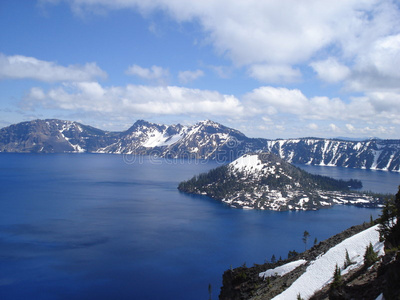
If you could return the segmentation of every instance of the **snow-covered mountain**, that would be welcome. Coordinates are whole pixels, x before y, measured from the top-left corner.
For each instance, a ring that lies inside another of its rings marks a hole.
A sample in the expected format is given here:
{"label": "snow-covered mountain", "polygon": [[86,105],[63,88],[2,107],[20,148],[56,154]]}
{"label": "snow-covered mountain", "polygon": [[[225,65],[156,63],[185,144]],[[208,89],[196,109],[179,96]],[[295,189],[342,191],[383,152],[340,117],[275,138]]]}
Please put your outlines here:
{"label": "snow-covered mountain", "polygon": [[156,152],[154,149],[162,149],[176,142],[181,139],[187,128],[181,125],[173,125],[169,126],[156,124],[141,120],[139,120],[125,132],[121,132],[118,140],[113,143],[101,148],[95,150],[97,152],[102,153],[125,154],[141,154],[146,155],[150,154],[153,149],[155,154]]}
{"label": "snow-covered mountain", "polygon": [[278,140],[270,140],[258,138],[249,138],[239,131],[209,120],[203,121],[190,126],[176,125],[161,125],[140,120],[134,123],[132,127],[122,132],[108,132],[75,122],[52,119],[50,120],[38,120],[16,124],[0,129],[0,152],[88,152],[141,155],[155,155],[161,157],[212,159],[223,163],[232,161],[246,153],[258,151],[267,151],[275,154],[291,163],[385,170],[400,172],[400,140],[378,140],[356,141],[310,138]]}
{"label": "snow-covered mountain", "polygon": [[377,139],[362,141],[349,141],[329,139],[305,138],[300,139],[268,140],[266,144],[265,150],[273,152],[289,162],[293,163],[326,166],[339,166],[343,167],[382,170],[400,171],[400,140],[381,140]]}
{"label": "snow-covered mountain", "polygon": [[345,181],[310,174],[292,165],[271,153],[255,153],[244,155],[229,164],[210,171],[206,174],[202,174],[180,184],[178,188],[184,192],[205,195],[221,201],[235,208],[278,210],[312,210],[329,207],[335,204],[349,204],[361,206],[375,206],[381,201],[373,196],[349,191],[349,187],[361,187],[361,183],[355,180]]}
{"label": "snow-covered mountain", "polygon": [[[186,158],[209,159],[217,159],[221,161],[230,161],[236,158],[240,151],[245,152],[249,147],[254,148],[253,144],[248,145],[248,138],[238,131],[209,120],[202,121],[192,126],[174,125],[161,125],[139,120],[129,129],[121,134],[119,140],[114,143],[103,148],[98,149],[97,152],[104,153],[132,154],[153,155],[161,157]],[[263,146],[260,142],[258,146],[260,148]]]}
{"label": "snow-covered mountain", "polygon": [[119,135],[118,133],[107,132],[75,122],[52,119],[46,120],[36,120],[28,122],[24,122],[0,129],[0,152],[21,152],[44,153],[83,152],[95,152],[99,147],[103,147],[117,140]]}

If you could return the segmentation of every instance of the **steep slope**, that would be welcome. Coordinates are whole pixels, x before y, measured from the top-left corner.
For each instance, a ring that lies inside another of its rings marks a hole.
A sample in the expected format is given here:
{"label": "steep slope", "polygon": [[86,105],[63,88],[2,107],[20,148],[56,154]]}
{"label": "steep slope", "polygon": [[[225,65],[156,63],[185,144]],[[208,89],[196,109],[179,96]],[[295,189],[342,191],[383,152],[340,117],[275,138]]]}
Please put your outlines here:
{"label": "steep slope", "polygon": [[312,210],[331,206],[335,204],[351,204],[363,206],[373,206],[381,203],[379,199],[369,195],[349,191],[349,187],[357,188],[362,186],[359,181],[352,180],[348,181],[336,180],[327,177],[310,174],[290,164],[271,153],[256,153],[254,154],[246,154],[229,164],[212,170],[206,174],[202,174],[179,184],[178,189],[184,192],[205,195],[216,199],[237,208],[249,208],[275,210]]}
{"label": "steep slope", "polygon": [[329,139],[303,138],[305,139],[294,139],[267,141],[266,150],[276,154],[289,162],[293,163],[326,166],[337,166],[353,168],[383,170],[400,171],[400,140],[381,140],[377,139],[358,142]]}
{"label": "steep slope", "polygon": [[[378,225],[373,226],[366,224],[352,227],[314,246],[309,250],[289,259],[273,263],[266,263],[262,265],[256,265],[250,268],[242,267],[225,271],[223,278],[223,285],[218,299],[223,300],[297,299],[298,295],[303,299],[326,299],[326,293],[332,280],[336,264],[340,267],[344,285],[348,291],[348,298],[342,297],[336,299],[376,299],[385,289],[385,282],[381,280],[386,276],[385,271],[393,262],[390,258],[394,255],[384,253],[384,243],[379,240]],[[383,256],[382,262],[378,262],[370,268],[364,266],[364,259],[365,249],[371,243],[379,256]],[[346,256],[346,250],[353,264],[345,265]]]}
{"label": "steep slope", "polygon": [[156,155],[161,155],[160,150],[180,140],[187,129],[187,128],[179,124],[170,126],[155,124],[142,120],[138,120],[127,130],[121,133],[119,138],[116,142],[96,150],[96,152],[102,153],[125,154]]}
{"label": "steep slope", "polygon": [[46,120],[37,120],[21,123],[0,129],[0,152],[20,152],[49,153],[72,152],[90,152],[94,151],[100,147],[108,144],[118,138],[118,134],[107,132],[75,122],[52,119]]}
{"label": "steep slope", "polygon": [[290,287],[280,294],[273,298],[274,300],[295,299],[300,294],[303,298],[308,299],[315,293],[321,289],[333,280],[333,275],[336,265],[343,267],[342,266],[346,260],[346,250],[349,254],[349,256],[353,264],[342,268],[341,274],[344,275],[356,268],[362,267],[364,260],[363,254],[364,255],[366,247],[371,243],[374,247],[374,251],[378,253],[378,256],[384,256],[384,243],[379,241],[378,224],[345,240],[329,249],[327,252],[318,257],[310,263],[305,271]]}
{"label": "steep slope", "polygon": [[97,152],[108,153],[152,155],[161,157],[180,158],[213,159],[222,162],[228,162],[238,157],[239,153],[244,153],[250,149],[262,148],[263,144],[260,140],[254,139],[250,139],[238,131],[209,120],[202,121],[192,126],[172,125],[169,126],[156,124],[140,120],[135,123],[132,127],[122,134],[120,140],[113,144],[98,150]]}

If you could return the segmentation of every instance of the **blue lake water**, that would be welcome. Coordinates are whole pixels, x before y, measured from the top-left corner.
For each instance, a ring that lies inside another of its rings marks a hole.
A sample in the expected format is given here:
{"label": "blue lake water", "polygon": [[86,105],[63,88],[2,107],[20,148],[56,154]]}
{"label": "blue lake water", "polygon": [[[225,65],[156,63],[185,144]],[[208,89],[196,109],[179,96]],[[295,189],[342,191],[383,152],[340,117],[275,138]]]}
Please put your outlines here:
{"label": "blue lake water", "polygon": [[[273,256],[286,258],[289,250],[301,251],[305,248],[301,238],[305,229],[310,232],[312,242],[315,238],[322,240],[349,227],[369,220],[371,213],[375,218],[380,214],[380,210],[341,206],[313,212],[275,212],[232,209],[210,198],[183,194],[176,189],[179,182],[218,166],[213,162],[168,161],[150,158],[125,158],[121,155],[71,154],[0,154],[0,299],[208,299],[208,284],[212,285],[213,300],[218,298],[223,272],[227,269],[245,264],[261,263]],[[365,190],[395,193],[400,182],[400,173],[395,173],[323,167],[305,167],[308,171],[338,178],[355,178],[363,181]]]}

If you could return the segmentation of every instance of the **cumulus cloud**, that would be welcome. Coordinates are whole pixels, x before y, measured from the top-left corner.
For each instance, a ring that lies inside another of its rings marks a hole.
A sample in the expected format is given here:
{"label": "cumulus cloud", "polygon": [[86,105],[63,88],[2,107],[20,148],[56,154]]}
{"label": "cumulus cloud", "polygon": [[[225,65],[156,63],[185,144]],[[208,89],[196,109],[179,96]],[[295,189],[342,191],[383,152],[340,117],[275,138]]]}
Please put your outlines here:
{"label": "cumulus cloud", "polygon": [[46,82],[69,81],[89,81],[98,78],[106,78],[107,74],[96,65],[96,63],[87,63],[84,65],[70,65],[66,67],[53,62],[39,60],[33,57],[22,56],[22,55],[7,56],[0,52],[0,79],[32,79]]}
{"label": "cumulus cloud", "polygon": [[330,124],[329,125],[330,131],[335,132],[333,133],[337,133],[341,132],[340,128],[336,125],[332,123]]}
{"label": "cumulus cloud", "polygon": [[199,70],[191,71],[190,70],[184,71],[180,71],[178,75],[178,78],[180,82],[185,84],[186,83],[193,81],[203,76],[204,76],[204,72],[202,70],[198,69]]}
{"label": "cumulus cloud", "polygon": [[128,75],[133,75],[147,80],[151,80],[159,82],[165,82],[166,80],[169,76],[169,71],[159,66],[153,65],[152,67],[148,68],[144,68],[135,64],[134,64],[127,69],[125,73]]}
{"label": "cumulus cloud", "polygon": [[320,79],[327,82],[331,83],[335,83],[343,80],[347,78],[350,74],[350,69],[345,65],[338,62],[336,58],[330,57],[328,59],[321,61],[316,61],[311,63],[310,65],[314,70],[317,74]]}
{"label": "cumulus cloud", "polygon": [[399,82],[400,80],[400,34],[383,37],[375,41],[367,48],[365,52],[359,55],[356,60],[352,77],[347,86],[350,90],[361,91],[374,91],[395,90],[400,92]]}
{"label": "cumulus cloud", "polygon": [[397,119],[396,117],[400,112],[400,95],[395,93],[370,93],[363,97],[354,97],[349,101],[345,101],[339,98],[317,97],[307,98],[301,91],[297,89],[278,88],[269,86],[265,86],[256,89],[244,95],[242,100],[245,107],[253,114],[259,114],[263,113],[271,116],[276,115],[280,116],[290,114],[301,120],[338,120],[342,121],[351,120],[382,122],[395,123]]}
{"label": "cumulus cloud", "polygon": [[354,132],[356,130],[354,126],[351,124],[346,124],[346,127],[349,132]]}
{"label": "cumulus cloud", "polygon": [[[395,78],[391,74],[390,79],[397,78],[397,74],[393,66],[386,64],[400,52],[397,46],[397,37],[400,33],[400,10],[395,1],[375,0],[322,1],[318,0],[302,1],[293,0],[275,1],[205,0],[201,1],[171,0],[144,1],[140,0],[66,0],[76,12],[94,12],[129,8],[140,12],[147,17],[151,16],[151,12],[162,11],[178,22],[198,22],[205,33],[205,41],[210,42],[219,54],[230,59],[235,66],[245,66],[249,68],[249,75],[264,82],[285,82],[299,78],[299,71],[292,67],[308,62],[312,59],[316,61],[313,66],[320,78],[329,82],[336,82],[344,78],[348,72],[345,66],[337,61],[348,61],[348,68],[354,67],[358,75],[352,85],[352,89],[361,89],[368,86],[372,78],[382,79],[380,71],[388,75],[395,71]],[[361,76],[366,69],[369,76]],[[324,65],[328,70],[321,70]],[[377,73],[371,68],[376,67]]]}
{"label": "cumulus cloud", "polygon": [[353,66],[349,67],[338,62],[337,58],[331,57],[325,60],[315,61],[310,64],[321,80],[331,83],[335,83],[345,80],[344,83],[346,90],[366,93],[390,91],[400,93],[400,88],[399,84],[400,78],[400,46],[400,33],[375,40],[370,45],[366,45],[354,60]]}
{"label": "cumulus cloud", "polygon": [[264,86],[253,90],[253,91],[244,95],[244,99],[246,106],[254,113],[262,111],[270,115],[276,114],[279,112],[284,113],[288,113],[296,115],[301,115],[305,113],[308,105],[308,100],[301,91],[296,89],[292,90],[285,88],[277,88],[268,86]]}
{"label": "cumulus cloud", "polygon": [[31,107],[39,104],[46,108],[58,108],[73,111],[81,111],[101,113],[111,115],[129,116],[143,114],[154,115],[197,115],[228,116],[238,114],[242,114],[243,108],[238,99],[230,95],[223,95],[214,91],[191,89],[173,86],[157,86],[129,85],[122,87],[104,87],[96,82],[80,82],[67,84],[45,91],[40,88],[32,88],[22,104],[25,107]]}
{"label": "cumulus cloud", "polygon": [[[385,136],[389,137],[396,133],[396,129],[400,122],[398,118],[400,111],[400,95],[393,93],[370,93],[362,97],[355,97],[347,101],[338,98],[318,97],[307,98],[300,90],[265,86],[253,90],[239,98],[232,95],[222,94],[216,91],[195,89],[173,86],[151,86],[137,85],[115,86],[103,86],[97,82],[69,82],[47,90],[37,87],[31,89],[21,104],[21,108],[34,110],[39,107],[47,109],[59,109],[73,113],[77,112],[104,116],[107,120],[119,118],[142,118],[158,116],[188,116],[201,119],[209,117],[230,120],[234,117],[236,125],[240,124],[240,119],[247,123],[250,119],[256,129],[260,124],[276,134],[280,132],[289,136],[303,136],[308,134],[325,136],[328,131],[334,136],[339,133],[345,132],[354,135]],[[353,126],[356,121],[357,127]]]}

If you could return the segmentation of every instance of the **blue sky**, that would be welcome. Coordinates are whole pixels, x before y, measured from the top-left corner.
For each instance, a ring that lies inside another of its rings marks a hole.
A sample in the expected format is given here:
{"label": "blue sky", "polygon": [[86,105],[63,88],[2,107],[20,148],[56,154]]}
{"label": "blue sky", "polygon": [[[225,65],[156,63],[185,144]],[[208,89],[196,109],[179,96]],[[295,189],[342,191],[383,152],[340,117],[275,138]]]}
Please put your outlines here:
{"label": "blue sky", "polygon": [[125,130],[138,119],[167,124],[192,124],[203,119],[210,119],[239,130],[251,137],[278,138],[303,137],[363,137],[400,138],[400,6],[398,1],[382,0],[299,1],[295,0],[270,1],[206,0],[199,1],[169,0],[28,0],[24,1],[2,0],[0,6],[0,126],[40,118],[57,118],[77,121],[107,130]]}

